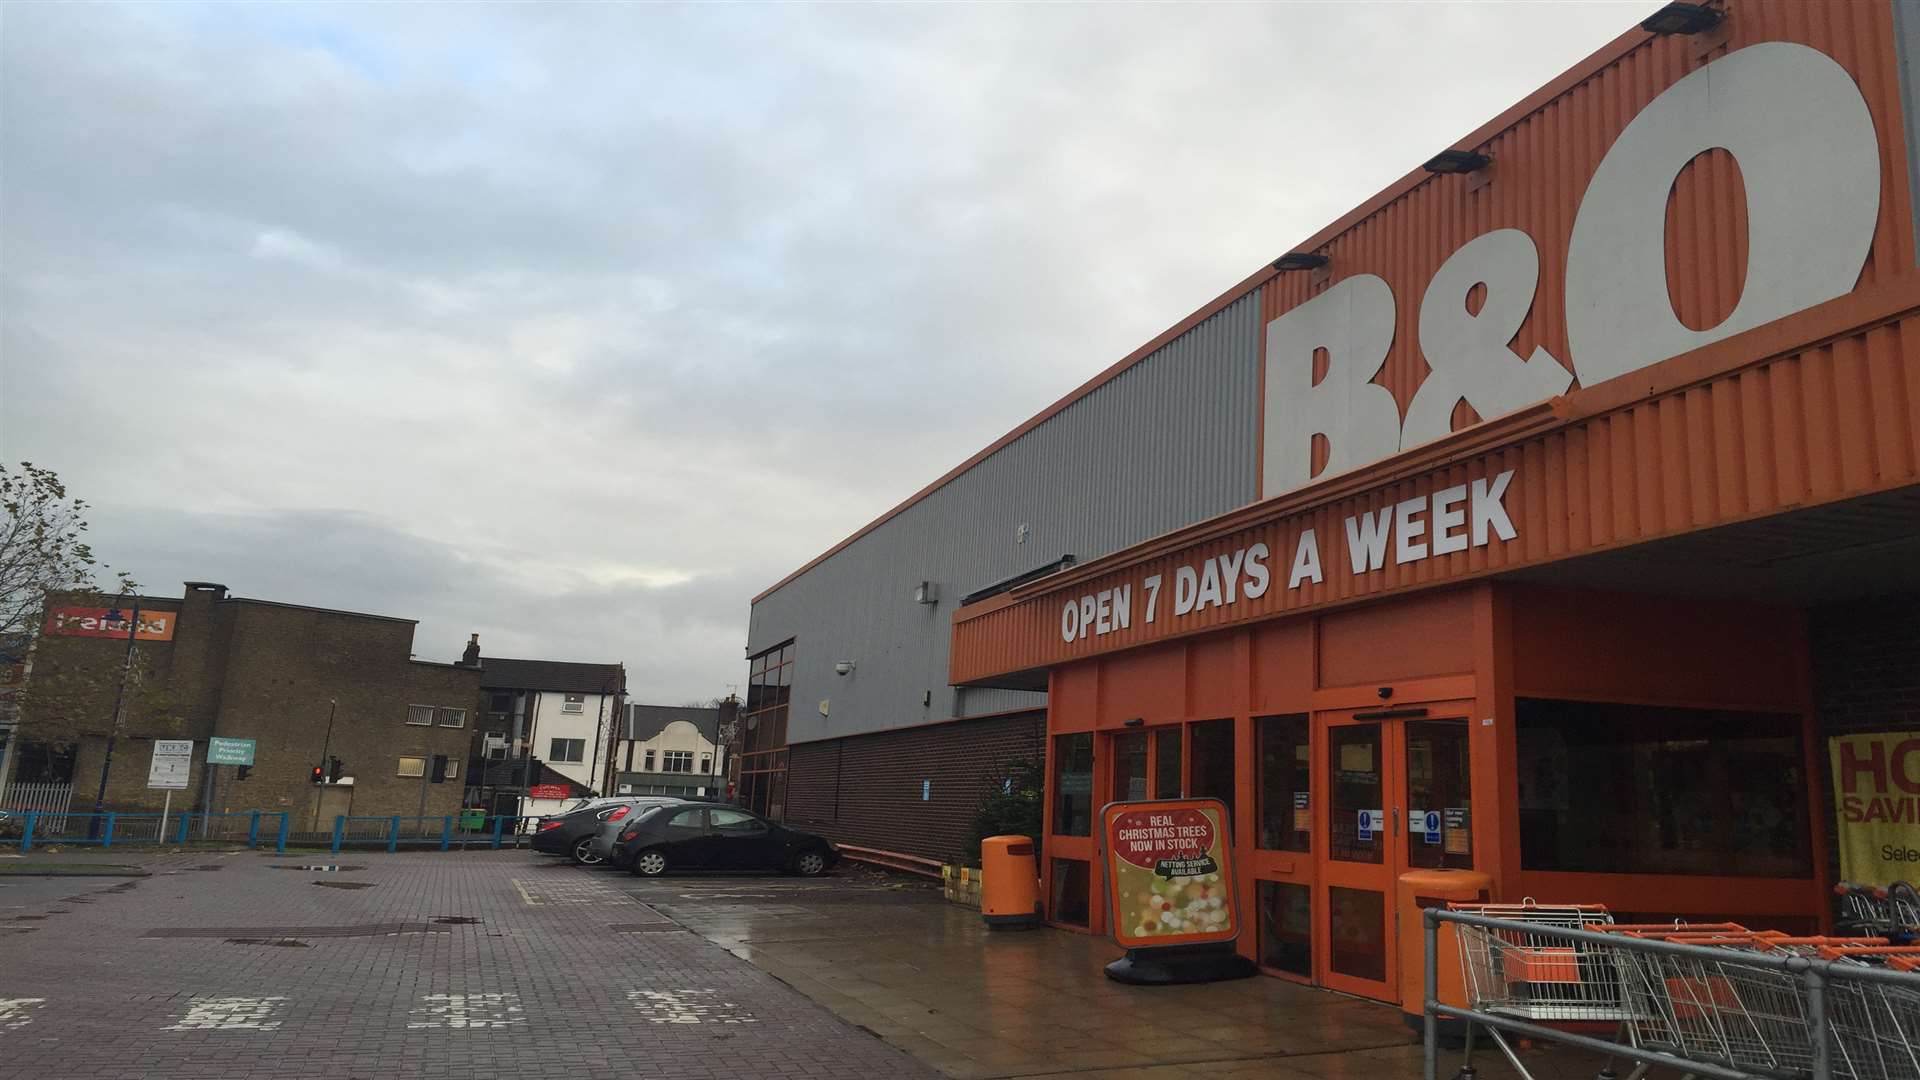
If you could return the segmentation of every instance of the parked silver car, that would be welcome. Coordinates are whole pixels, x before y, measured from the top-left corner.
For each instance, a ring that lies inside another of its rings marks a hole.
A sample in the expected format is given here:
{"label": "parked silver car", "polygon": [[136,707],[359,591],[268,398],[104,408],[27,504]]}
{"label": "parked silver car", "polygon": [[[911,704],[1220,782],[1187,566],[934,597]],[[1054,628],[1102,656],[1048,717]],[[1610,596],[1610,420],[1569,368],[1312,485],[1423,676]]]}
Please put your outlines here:
{"label": "parked silver car", "polygon": [[656,807],[686,803],[703,804],[711,800],[661,796],[629,797],[636,804],[627,814],[613,815],[599,823],[589,846],[589,853],[593,861],[590,865],[602,865],[610,856],[617,837],[623,826],[631,823],[637,817]]}

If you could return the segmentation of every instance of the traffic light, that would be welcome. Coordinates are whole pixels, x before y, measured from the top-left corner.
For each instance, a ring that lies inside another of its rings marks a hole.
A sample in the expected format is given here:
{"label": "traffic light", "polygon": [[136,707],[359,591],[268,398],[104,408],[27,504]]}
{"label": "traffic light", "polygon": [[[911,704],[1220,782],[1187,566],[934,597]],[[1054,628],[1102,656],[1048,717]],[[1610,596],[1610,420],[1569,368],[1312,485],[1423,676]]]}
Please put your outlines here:
{"label": "traffic light", "polygon": [[431,782],[436,784],[445,782],[446,778],[448,759],[447,755],[434,755],[432,759],[431,776]]}
{"label": "traffic light", "polygon": [[319,785],[325,783],[325,771],[322,766],[317,765],[312,768],[310,778],[310,782],[315,785]]}
{"label": "traffic light", "polygon": [[239,765],[236,769],[235,779],[239,781],[243,781],[247,780],[252,769],[252,765]]}
{"label": "traffic light", "polygon": [[327,778],[329,783],[338,783],[344,774],[344,767],[340,758],[335,756],[329,758]]}

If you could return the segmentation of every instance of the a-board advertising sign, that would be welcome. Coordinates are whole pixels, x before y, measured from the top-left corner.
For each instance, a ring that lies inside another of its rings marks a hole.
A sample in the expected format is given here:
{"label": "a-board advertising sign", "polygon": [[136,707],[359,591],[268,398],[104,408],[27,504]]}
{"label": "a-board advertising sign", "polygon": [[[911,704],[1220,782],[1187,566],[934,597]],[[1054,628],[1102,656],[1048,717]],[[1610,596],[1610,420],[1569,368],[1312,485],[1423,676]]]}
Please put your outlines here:
{"label": "a-board advertising sign", "polygon": [[190,740],[154,740],[152,747],[152,755],[147,783],[147,788],[166,790],[185,790],[188,786],[194,743]]}
{"label": "a-board advertising sign", "polygon": [[1110,900],[1111,930],[1116,942],[1127,949],[1232,941],[1238,934],[1227,809],[1218,799],[1180,799],[1110,803],[1102,809],[1100,831]]}
{"label": "a-board advertising sign", "polygon": [[1836,830],[1840,879],[1849,883],[1886,886],[1897,880],[1912,880],[1920,875],[1920,731],[1835,736],[1828,741],[1835,796]]}
{"label": "a-board advertising sign", "polygon": [[250,766],[254,764],[255,739],[210,738],[207,758],[208,764],[221,765]]}

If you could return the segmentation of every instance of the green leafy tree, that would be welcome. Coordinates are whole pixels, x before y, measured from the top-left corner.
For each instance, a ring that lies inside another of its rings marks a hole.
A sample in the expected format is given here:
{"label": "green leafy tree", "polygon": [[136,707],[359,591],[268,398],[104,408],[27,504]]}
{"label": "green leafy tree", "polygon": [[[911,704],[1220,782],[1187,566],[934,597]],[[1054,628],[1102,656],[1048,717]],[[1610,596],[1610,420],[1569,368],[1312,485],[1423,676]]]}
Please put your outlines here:
{"label": "green leafy tree", "polygon": [[[54,471],[23,461],[15,468],[0,463],[0,653],[23,658],[50,600],[78,605],[128,608],[138,583],[98,560],[85,540],[90,505],[70,493]],[[22,741],[68,746],[90,735],[105,735],[117,728],[123,733],[171,734],[175,724],[151,661],[136,648],[132,656],[113,663],[85,662],[75,650],[47,647],[77,642],[45,638],[33,651],[32,671],[10,703],[19,714]],[[112,580],[110,589],[97,586],[101,576]],[[117,716],[113,702],[121,700]],[[118,693],[124,677],[125,694]]]}
{"label": "green leafy tree", "polygon": [[38,621],[47,592],[94,589],[97,574],[106,571],[85,542],[87,503],[70,495],[54,471],[22,461],[17,468],[0,464],[0,570],[0,643],[24,641]]}
{"label": "green leafy tree", "polygon": [[1029,837],[1038,849],[1044,822],[1044,766],[1041,761],[1023,758],[1008,762],[994,771],[980,808],[973,819],[964,861],[972,865],[979,865],[981,841],[988,837],[1002,835],[1023,835]]}

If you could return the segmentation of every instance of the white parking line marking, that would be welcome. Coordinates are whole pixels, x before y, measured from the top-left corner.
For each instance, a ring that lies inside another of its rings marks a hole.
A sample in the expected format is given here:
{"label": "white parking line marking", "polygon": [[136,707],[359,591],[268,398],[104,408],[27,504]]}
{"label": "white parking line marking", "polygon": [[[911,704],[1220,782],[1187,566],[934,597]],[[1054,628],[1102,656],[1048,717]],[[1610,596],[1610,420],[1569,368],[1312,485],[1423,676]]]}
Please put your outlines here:
{"label": "white parking line marking", "polygon": [[526,883],[518,879],[512,879],[512,884],[520,894],[527,905],[532,906],[541,906],[542,902],[531,895],[526,886]]}
{"label": "white parking line marking", "polygon": [[234,997],[201,997],[190,1000],[187,1014],[176,1023],[162,1029],[173,1031],[202,1030],[250,1030],[271,1031],[279,1028],[283,1022],[269,1017],[287,998],[280,996],[260,998]]}
{"label": "white parking line marking", "polygon": [[631,990],[627,992],[628,1000],[649,1023],[661,1024],[734,1023],[753,1023],[758,1021],[752,1014],[736,1003],[717,1000],[718,991],[710,989],[655,990]]}
{"label": "white parking line marking", "polygon": [[0,998],[0,1030],[10,1030],[26,1026],[32,1022],[31,1010],[43,1005],[46,999],[42,998]]}
{"label": "white parking line marking", "polygon": [[501,1027],[526,1023],[517,993],[500,993],[446,994],[424,995],[421,1000],[426,1003],[423,1007],[412,1009],[411,1014],[426,1019],[408,1021],[408,1029],[425,1029],[438,1028],[461,1029]]}

